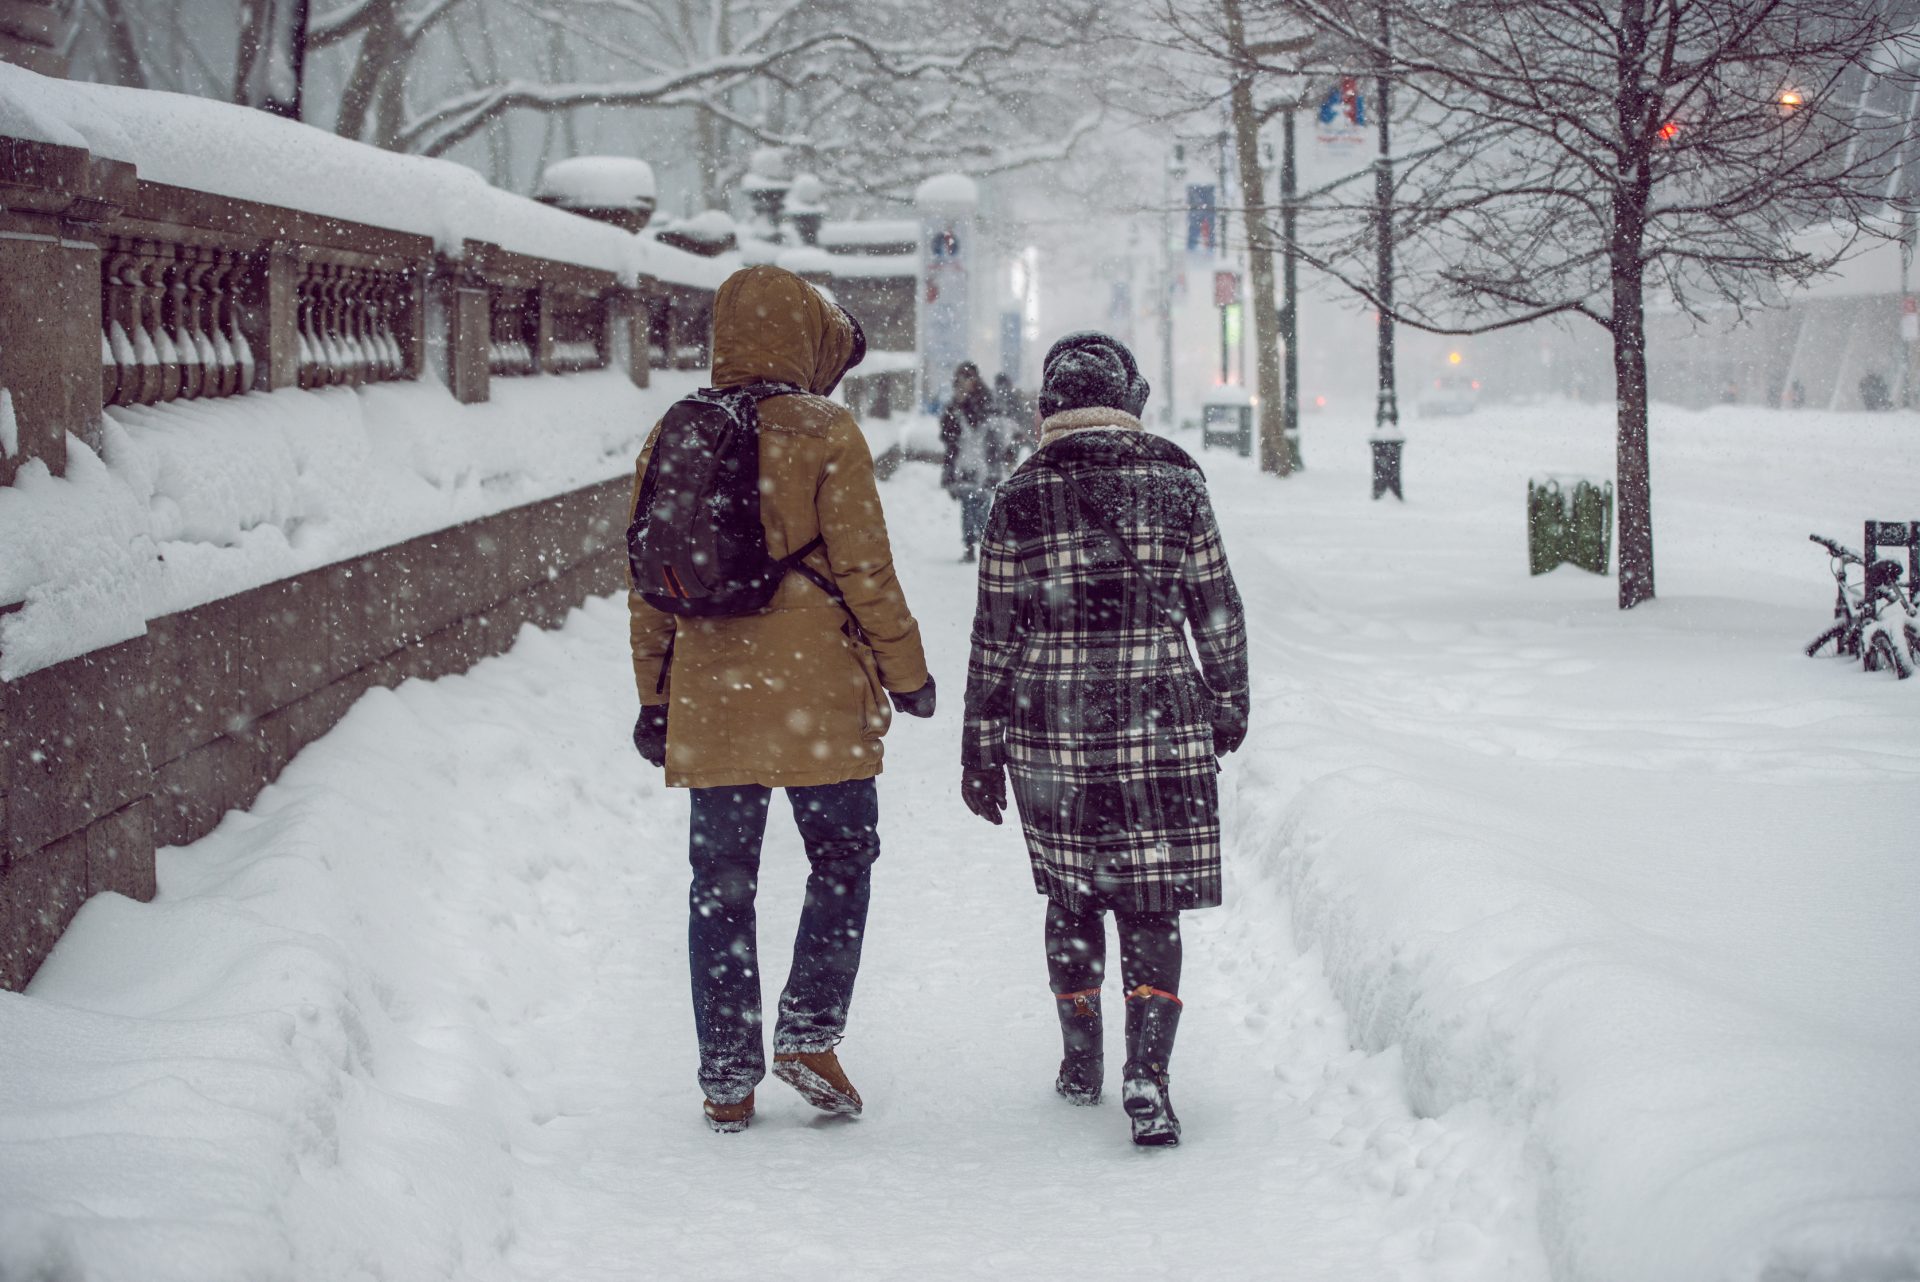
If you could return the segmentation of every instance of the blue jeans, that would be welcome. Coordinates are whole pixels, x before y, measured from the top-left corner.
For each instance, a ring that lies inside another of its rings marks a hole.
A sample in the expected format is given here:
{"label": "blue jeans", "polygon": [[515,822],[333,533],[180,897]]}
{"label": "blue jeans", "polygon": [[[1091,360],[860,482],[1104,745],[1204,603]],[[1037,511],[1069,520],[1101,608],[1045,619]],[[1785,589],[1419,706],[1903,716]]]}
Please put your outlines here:
{"label": "blue jeans", "polygon": [[963,543],[969,547],[981,542],[987,525],[994,494],[993,489],[965,487],[957,490],[960,506]]}
{"label": "blue jeans", "polygon": [[[721,1104],[742,1101],[766,1074],[754,902],[771,789],[754,784],[691,790],[689,951],[695,1021],[701,1056],[699,1080],[708,1098]],[[781,996],[774,1040],[776,1053],[827,1051],[841,1041],[859,965],[870,896],[870,868],[879,853],[876,782],[867,779],[786,790],[811,866],[787,985]]]}

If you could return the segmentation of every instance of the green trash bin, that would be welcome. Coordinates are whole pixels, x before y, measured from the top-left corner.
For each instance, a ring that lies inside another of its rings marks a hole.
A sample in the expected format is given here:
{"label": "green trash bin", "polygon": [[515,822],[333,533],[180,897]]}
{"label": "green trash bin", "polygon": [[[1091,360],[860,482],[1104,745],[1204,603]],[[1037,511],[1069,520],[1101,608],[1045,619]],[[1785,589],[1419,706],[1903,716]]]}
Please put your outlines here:
{"label": "green trash bin", "polygon": [[1565,561],[1602,576],[1609,572],[1614,498],[1614,486],[1610,480],[1597,483],[1584,479],[1547,476],[1528,481],[1529,570],[1532,575],[1547,573]]}
{"label": "green trash bin", "polygon": [[1597,484],[1581,479],[1574,486],[1570,503],[1570,518],[1565,560],[1595,574],[1604,575],[1609,573],[1614,497],[1614,486],[1610,480]]}
{"label": "green trash bin", "polygon": [[1564,560],[1568,514],[1565,496],[1558,481],[1553,478],[1535,478],[1528,481],[1527,503],[1529,566],[1530,574],[1538,576],[1555,568]]}

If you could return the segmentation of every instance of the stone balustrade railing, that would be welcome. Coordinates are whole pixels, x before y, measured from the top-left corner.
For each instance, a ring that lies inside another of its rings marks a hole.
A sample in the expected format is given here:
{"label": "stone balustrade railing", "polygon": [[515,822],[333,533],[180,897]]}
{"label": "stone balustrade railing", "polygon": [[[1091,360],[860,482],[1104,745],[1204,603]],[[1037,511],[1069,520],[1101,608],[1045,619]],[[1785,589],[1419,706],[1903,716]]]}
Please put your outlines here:
{"label": "stone balustrade railing", "polygon": [[432,352],[445,352],[445,366],[435,371],[464,403],[487,400],[490,379],[619,367],[644,387],[651,367],[693,368],[706,362],[711,291],[647,279],[623,282],[610,272],[464,241],[458,256],[441,253],[427,237],[140,180],[134,166],[50,143],[0,137],[0,384],[12,392],[19,442],[0,458],[0,485],[35,457],[62,473],[67,431],[95,444],[102,408],[232,396],[285,387],[315,388],[420,378]]}
{"label": "stone balustrade railing", "polygon": [[107,239],[102,259],[101,358],[103,403],[109,405],[151,404],[178,399],[233,396],[254,386],[255,363],[250,343],[237,319],[236,300],[246,263],[236,253],[222,249],[169,244],[116,236]]}

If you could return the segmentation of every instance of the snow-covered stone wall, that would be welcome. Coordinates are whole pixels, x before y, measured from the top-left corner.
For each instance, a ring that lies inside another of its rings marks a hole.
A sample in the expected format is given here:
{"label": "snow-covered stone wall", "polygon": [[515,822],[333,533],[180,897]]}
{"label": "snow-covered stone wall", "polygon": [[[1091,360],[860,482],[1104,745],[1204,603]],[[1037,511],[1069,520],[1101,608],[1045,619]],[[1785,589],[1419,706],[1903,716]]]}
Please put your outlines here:
{"label": "snow-covered stone wall", "polygon": [[522,622],[551,623],[588,596],[616,590],[625,577],[620,547],[633,457],[662,406],[700,379],[674,374],[643,390],[614,370],[561,379],[502,380],[489,403],[462,406],[438,383],[280,391],[227,400],[108,410],[102,451],[74,439],[65,477],[34,461],[0,498],[0,597],[17,603],[0,609],[0,988],[23,985],[86,896],[104,890],[150,896],[154,848],[197,838],[255,795],[303,745],[328,729],[366,688],[462,668],[506,646]]}
{"label": "snow-covered stone wall", "polygon": [[247,801],[368,686],[457,669],[504,646],[521,621],[551,621],[587,595],[618,587],[626,473],[661,405],[702,377],[664,369],[706,365],[711,291],[738,261],[687,254],[621,228],[494,189],[458,165],[387,153],[262,113],[194,98],[61,81],[0,64],[0,987],[22,984],[88,894],[151,894],[154,846],[193,839]]}

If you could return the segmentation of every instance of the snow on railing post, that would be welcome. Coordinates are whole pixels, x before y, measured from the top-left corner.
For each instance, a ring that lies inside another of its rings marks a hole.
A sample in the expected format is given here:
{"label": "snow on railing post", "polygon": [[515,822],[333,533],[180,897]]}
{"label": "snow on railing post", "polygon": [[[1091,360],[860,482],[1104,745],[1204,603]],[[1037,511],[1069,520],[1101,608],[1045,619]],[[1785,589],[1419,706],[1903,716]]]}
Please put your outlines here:
{"label": "snow on railing post", "polygon": [[434,280],[445,317],[445,382],[457,401],[466,405],[490,399],[490,296],[477,262],[484,250],[477,242],[466,242],[461,259],[438,258]]}
{"label": "snow on railing post", "polygon": [[555,366],[553,319],[553,289],[545,284],[526,295],[526,328],[532,344],[531,364],[534,371],[540,373],[564,372]]}
{"label": "snow on railing post", "polygon": [[301,328],[301,267],[297,245],[278,239],[268,246],[261,265],[260,308],[254,313],[256,328],[249,334],[258,364],[255,388],[269,391],[302,385],[303,339]]}
{"label": "snow on railing post", "polygon": [[632,289],[623,290],[610,317],[608,343],[609,358],[623,368],[635,386],[643,388],[650,386],[651,360],[649,295],[658,282],[643,276]]}
{"label": "snow on railing post", "polygon": [[14,426],[6,449],[0,449],[0,485],[10,484],[21,466],[36,458],[57,474],[65,472],[69,432],[96,446],[100,442],[105,374],[99,291],[101,248],[91,240],[94,226],[113,215],[135,185],[132,166],[98,159],[79,148],[0,137],[0,387],[8,391]]}

